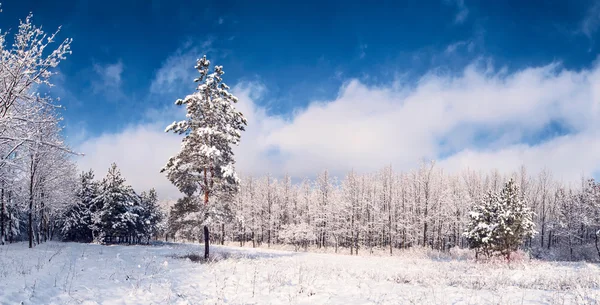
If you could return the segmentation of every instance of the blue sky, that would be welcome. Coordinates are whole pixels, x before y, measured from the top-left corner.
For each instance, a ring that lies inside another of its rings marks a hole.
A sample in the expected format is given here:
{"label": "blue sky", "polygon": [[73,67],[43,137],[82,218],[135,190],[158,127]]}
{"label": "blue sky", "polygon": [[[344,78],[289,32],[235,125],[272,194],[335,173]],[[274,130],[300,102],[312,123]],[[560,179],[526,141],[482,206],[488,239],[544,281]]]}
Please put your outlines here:
{"label": "blue sky", "polygon": [[[478,57],[492,58],[495,65],[515,69],[529,65],[542,65],[558,59],[566,66],[577,69],[588,66],[596,58],[598,41],[586,35],[581,24],[595,4],[591,1],[415,1],[382,1],[376,5],[365,2],[339,1],[324,1],[289,3],[277,1],[262,1],[258,5],[251,1],[49,1],[26,0],[3,3],[2,29],[15,28],[19,19],[31,11],[37,23],[51,29],[63,25],[62,37],[73,37],[73,55],[60,66],[62,76],[60,84],[70,94],[61,98],[68,110],[65,114],[69,127],[84,124],[90,134],[117,130],[142,118],[144,107],[158,107],[171,103],[171,96],[161,97],[149,96],[148,89],[157,71],[168,57],[180,47],[197,47],[200,53],[207,52],[212,61],[225,66],[228,82],[234,84],[242,80],[261,80],[270,90],[262,101],[275,113],[287,113],[296,107],[305,107],[311,100],[333,98],[341,85],[348,78],[358,78],[370,84],[389,83],[398,75],[418,76],[433,68],[455,70]],[[124,96],[107,96],[94,89],[94,84],[103,81],[93,68],[121,63],[120,88]],[[183,83],[181,95],[193,89],[193,83]],[[445,49],[455,44],[456,52],[444,54]]]}
{"label": "blue sky", "polygon": [[[322,152],[321,144],[302,139],[289,144],[287,138],[305,139],[296,130],[308,131],[313,126],[320,126],[320,114],[334,112],[338,103],[351,107],[392,107],[404,105],[393,128],[409,129],[415,126],[398,121],[406,115],[410,99],[418,99],[421,86],[432,86],[445,98],[456,92],[457,86],[468,87],[482,79],[482,87],[501,92],[531,87],[527,94],[541,90],[540,83],[549,75],[561,81],[560,75],[580,73],[584,83],[592,83],[599,48],[600,4],[596,1],[481,1],[457,0],[360,2],[348,1],[305,1],[296,3],[276,1],[59,1],[20,0],[2,3],[0,29],[15,29],[19,19],[33,11],[35,22],[50,30],[62,25],[61,38],[73,37],[73,54],[61,64],[54,92],[67,109],[64,113],[67,134],[72,145],[88,151],[87,160],[99,158],[98,143],[131,145],[116,138],[140,136],[140,130],[150,133],[162,132],[163,123],[177,118],[180,113],[172,111],[174,99],[193,91],[194,59],[206,53],[212,62],[224,66],[226,81],[246,97],[257,124],[251,125],[244,141],[264,143],[240,149],[243,155],[256,155],[255,159],[241,161],[240,167],[252,173],[262,173],[248,163],[269,162],[262,171],[289,171],[301,176],[308,173],[295,167],[297,155],[308,155],[315,168],[332,168],[340,174],[362,160],[374,165],[356,167],[370,170],[386,163],[397,163],[403,169],[422,157],[448,159],[455,156],[461,160],[483,158],[494,151],[525,147],[536,149],[591,130],[558,110],[566,104],[537,106],[515,116],[492,122],[467,119],[431,129],[431,124],[419,132],[432,137],[429,141],[401,143],[404,159],[375,154],[366,150]],[[596,95],[582,97],[579,113],[589,113],[595,107]],[[354,147],[367,145],[371,136],[367,133],[364,138],[356,135]],[[526,163],[524,150],[520,155],[505,158],[514,163]],[[541,109],[550,111],[531,124],[529,118]],[[374,93],[390,98],[380,105],[371,99]],[[377,125],[384,113],[374,111],[372,125]],[[597,165],[594,160],[580,166],[594,172]],[[93,168],[109,161],[82,161]],[[374,149],[395,152],[394,148],[377,144]],[[338,164],[336,154],[353,156]],[[319,135],[334,133],[330,130],[315,130]],[[535,95],[531,98],[544,102],[547,98]],[[565,99],[577,90],[569,87]],[[491,86],[502,82],[506,90]],[[127,153],[131,148],[123,147],[118,152]],[[508,81],[518,78],[522,71],[524,80]],[[569,86],[575,87],[580,83],[572,80]],[[145,142],[148,151],[156,148]],[[352,100],[364,94],[363,101]],[[596,92],[589,86],[582,91]],[[476,79],[469,79],[472,69]],[[162,155],[148,158],[161,160]]]}

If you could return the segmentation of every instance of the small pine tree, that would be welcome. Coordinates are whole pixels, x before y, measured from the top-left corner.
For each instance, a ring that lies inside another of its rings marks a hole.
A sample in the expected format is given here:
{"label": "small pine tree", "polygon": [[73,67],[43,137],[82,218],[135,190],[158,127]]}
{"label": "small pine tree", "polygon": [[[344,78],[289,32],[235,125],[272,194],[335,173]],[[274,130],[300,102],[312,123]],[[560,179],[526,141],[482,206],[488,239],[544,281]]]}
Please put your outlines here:
{"label": "small pine tree", "polygon": [[481,204],[474,206],[473,210],[468,215],[468,222],[466,231],[464,235],[467,239],[470,248],[476,250],[476,256],[477,258],[480,252],[487,256],[491,255],[493,248],[493,232],[496,225],[496,203],[498,200],[496,195],[490,191],[489,191],[482,200]]}
{"label": "small pine tree", "polygon": [[519,195],[519,190],[513,179],[510,179],[498,195],[488,192],[481,205],[476,205],[470,213],[466,231],[464,234],[468,241],[471,248],[475,249],[477,253],[483,253],[489,256],[493,253],[495,253],[505,256],[508,261],[512,252],[516,251],[525,239],[533,237],[537,233],[533,221],[533,213],[527,206],[526,202]]}
{"label": "small pine tree", "polygon": [[92,203],[93,199],[98,195],[98,184],[94,180],[94,174],[92,170],[80,174],[80,184],[76,192],[77,202],[67,208],[62,218],[63,222],[61,232],[67,240],[91,242],[93,240],[91,227],[92,223],[92,215],[97,209]]}
{"label": "small pine tree", "polygon": [[536,234],[535,227],[533,220],[533,213],[527,205],[525,200],[519,196],[519,190],[514,180],[510,179],[501,191],[498,197],[496,212],[497,222],[493,231],[494,249],[502,255],[509,261],[511,253],[517,250],[527,238],[531,238]]}
{"label": "small pine tree", "polygon": [[130,186],[126,185],[115,163],[113,163],[106,176],[101,183],[98,196],[93,199],[92,205],[100,207],[92,216],[92,229],[94,233],[94,240],[100,242],[105,242],[104,238],[107,236],[130,236],[136,231],[138,218],[140,213],[140,197],[134,192]]}
{"label": "small pine tree", "polygon": [[160,229],[159,226],[163,218],[163,215],[158,205],[158,196],[155,190],[152,187],[148,192],[144,192],[140,195],[141,199],[141,204],[140,227],[139,231],[143,233],[145,237],[149,240],[152,235],[157,235]]}

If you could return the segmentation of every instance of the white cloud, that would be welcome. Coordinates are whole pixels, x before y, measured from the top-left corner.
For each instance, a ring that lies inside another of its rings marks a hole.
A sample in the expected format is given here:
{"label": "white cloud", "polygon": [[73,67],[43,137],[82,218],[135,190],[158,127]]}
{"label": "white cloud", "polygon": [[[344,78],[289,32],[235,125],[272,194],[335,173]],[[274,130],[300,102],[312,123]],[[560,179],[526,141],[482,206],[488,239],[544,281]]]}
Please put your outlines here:
{"label": "white cloud", "polygon": [[593,132],[587,132],[574,135],[566,135],[535,146],[530,146],[522,144],[515,144],[496,150],[475,151],[467,149],[441,162],[440,166],[451,171],[461,170],[467,167],[484,171],[488,170],[499,169],[506,171],[516,170],[520,164],[525,165],[528,169],[536,172],[546,168],[550,169],[555,177],[566,182],[577,182],[581,175],[590,176],[596,170],[600,169],[600,135]]}
{"label": "white cloud", "polygon": [[[408,84],[398,81],[387,86],[368,86],[356,80],[346,82],[335,99],[310,103],[305,109],[297,109],[288,117],[272,115],[257,102],[265,97],[268,88],[259,83],[242,83],[231,89],[240,99],[238,107],[248,118],[249,123],[240,146],[236,148],[237,168],[240,173],[282,175],[286,172],[295,177],[311,176],[326,168],[339,176],[352,169],[364,172],[376,170],[390,163],[398,170],[414,169],[423,158],[438,158],[451,153],[438,163],[452,172],[467,167],[478,169],[498,168],[503,171],[513,171],[523,164],[533,171],[546,167],[553,171],[556,177],[574,181],[584,174],[589,175],[600,169],[600,120],[600,66],[574,71],[565,69],[557,62],[546,66],[528,68],[510,73],[505,70],[495,71],[488,66],[480,68],[475,64],[466,67],[460,75],[428,73],[415,83]],[[148,111],[153,122],[130,127],[116,134],[106,134],[86,140],[78,149],[88,155],[79,162],[83,170],[88,167],[96,169],[98,175],[103,175],[111,162],[116,161],[131,184],[140,191],[155,186],[164,197],[178,197],[177,192],[159,171],[170,156],[176,153],[180,146],[180,139],[175,135],[163,133],[163,128],[174,119],[183,119],[182,112],[173,105],[164,110]],[[523,137],[543,130],[550,122],[561,122],[570,134],[535,144],[523,143]],[[482,134],[491,134],[489,141],[480,142],[477,137]],[[181,79],[182,75],[166,73],[173,79]],[[162,86],[175,83],[164,81]]]}
{"label": "white cloud", "polygon": [[473,52],[475,45],[474,41],[470,40],[466,40],[462,41],[458,41],[451,44],[447,46],[446,50],[445,48],[445,53],[450,54],[456,52],[461,48],[466,47],[467,52]]}
{"label": "white cloud", "polygon": [[[575,180],[581,173],[591,174],[600,165],[600,148],[587,142],[600,140],[593,131],[598,125],[600,94],[600,73],[597,67],[589,71],[575,72],[561,69],[556,63],[543,67],[526,69],[512,74],[483,72],[472,66],[468,67],[461,76],[429,75],[422,78],[416,87],[398,85],[386,87],[368,87],[355,80],[345,84],[336,100],[320,103],[313,103],[306,109],[300,111],[290,120],[269,131],[264,146],[277,148],[280,153],[279,173],[287,171],[296,176],[311,175],[325,167],[340,175],[352,168],[362,171],[375,170],[391,162],[398,169],[413,169],[422,158],[438,158],[445,146],[457,152],[441,162],[449,168],[478,167],[498,167],[510,171],[523,164],[539,169],[546,166],[557,171],[557,176]],[[523,136],[540,131],[553,120],[563,122],[574,134],[530,147],[520,141]],[[493,132],[499,140],[477,145],[476,133],[482,131]],[[580,156],[576,162],[570,160]]]}
{"label": "white cloud", "polygon": [[140,192],[154,187],[162,198],[178,198],[178,192],[160,171],[170,156],[174,155],[180,146],[181,138],[173,134],[164,133],[165,124],[156,123],[131,126],[118,133],[101,135],[96,137],[90,138],[77,147],[77,151],[86,154],[78,159],[78,165],[81,171],[93,169],[98,180],[102,179],[106,174],[111,163],[116,162],[127,182],[133,186],[136,191]]}
{"label": "white cloud", "polygon": [[593,36],[597,31],[600,26],[600,2],[597,2],[589,8],[584,18],[580,24],[579,32],[584,34],[588,39],[592,39]]}
{"label": "white cloud", "polygon": [[176,93],[180,92],[184,89],[193,88],[193,79],[197,77],[198,73],[194,67],[197,59],[204,55],[212,50],[213,39],[209,38],[199,46],[192,46],[190,42],[186,43],[183,47],[179,48],[175,53],[168,57],[162,65],[157,71],[153,80],[150,86],[150,92],[154,94]]}
{"label": "white cloud", "polygon": [[366,50],[368,46],[367,44],[360,44],[359,49],[360,53],[359,54],[359,58],[362,59],[366,56]]}
{"label": "white cloud", "polygon": [[469,10],[467,6],[465,5],[464,0],[445,0],[446,3],[449,4],[455,5],[458,11],[455,16],[454,21],[455,23],[460,24],[464,22],[467,18],[469,14]]}
{"label": "white cloud", "polygon": [[600,25],[600,3],[596,3],[590,7],[581,23],[581,29],[584,34],[589,37],[597,30]]}
{"label": "white cloud", "polygon": [[93,68],[98,76],[98,80],[92,83],[92,88],[95,93],[104,92],[104,93],[109,92],[112,94],[116,90],[120,91],[122,79],[123,67],[123,63],[119,60],[117,63],[104,65],[94,64]]}

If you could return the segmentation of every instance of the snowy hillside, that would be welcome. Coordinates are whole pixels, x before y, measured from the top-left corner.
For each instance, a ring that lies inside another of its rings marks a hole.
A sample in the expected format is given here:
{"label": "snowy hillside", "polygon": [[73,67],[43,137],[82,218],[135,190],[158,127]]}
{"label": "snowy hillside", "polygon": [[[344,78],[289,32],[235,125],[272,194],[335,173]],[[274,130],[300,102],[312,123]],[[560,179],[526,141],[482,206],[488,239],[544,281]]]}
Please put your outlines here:
{"label": "snowy hillside", "polygon": [[521,263],[490,265],[477,264],[468,260],[442,260],[406,254],[398,257],[356,256],[291,252],[215,246],[213,251],[216,262],[200,263],[179,257],[202,252],[201,245],[187,244],[168,244],[156,246],[104,246],[88,244],[47,242],[29,250],[26,243],[11,244],[0,248],[0,304],[598,304],[600,300],[600,268],[597,264],[579,263],[553,263],[533,261]]}

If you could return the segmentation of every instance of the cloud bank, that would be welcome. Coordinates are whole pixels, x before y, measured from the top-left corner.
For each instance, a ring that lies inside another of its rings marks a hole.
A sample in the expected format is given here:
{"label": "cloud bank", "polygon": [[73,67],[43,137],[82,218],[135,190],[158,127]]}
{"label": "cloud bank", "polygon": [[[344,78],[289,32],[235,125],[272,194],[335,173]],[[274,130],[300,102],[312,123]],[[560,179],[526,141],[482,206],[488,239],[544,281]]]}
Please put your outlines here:
{"label": "cloud bank", "polygon": [[[284,117],[271,114],[259,104],[268,89],[263,84],[250,82],[237,84],[232,90],[240,99],[238,107],[247,116],[249,124],[240,144],[236,149],[238,171],[244,174],[262,175],[269,173],[278,176],[287,173],[297,178],[310,177],[326,168],[339,177],[352,169],[362,172],[377,170],[391,163],[397,171],[415,169],[422,159],[437,159],[440,166],[451,172],[466,168],[487,170],[497,168],[503,171],[512,171],[523,165],[533,172],[548,167],[556,178],[573,181],[583,175],[591,175],[600,169],[600,69],[598,65],[579,71],[567,70],[557,63],[510,72],[493,70],[474,63],[455,75],[430,73],[411,83],[396,82],[383,86],[370,86],[351,78],[341,87],[335,99],[310,103],[308,107],[295,110],[292,115]],[[92,168],[102,177],[111,162],[116,161],[130,184],[140,191],[154,186],[164,198],[178,198],[178,193],[159,171],[169,157],[177,152],[180,146],[180,137],[163,133],[164,127],[175,119],[183,119],[183,114],[172,105],[161,115],[153,115],[153,121],[131,126],[116,134],[106,134],[86,140],[78,149],[88,155],[80,160],[81,169]],[[167,90],[175,81],[186,78],[190,71],[180,66],[190,62],[171,58],[157,73],[151,91]],[[186,53],[173,56],[191,56]]]}

